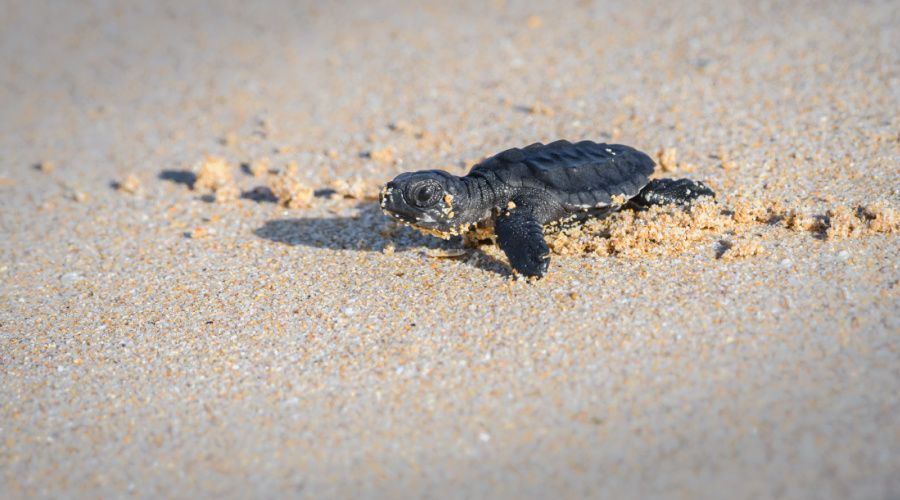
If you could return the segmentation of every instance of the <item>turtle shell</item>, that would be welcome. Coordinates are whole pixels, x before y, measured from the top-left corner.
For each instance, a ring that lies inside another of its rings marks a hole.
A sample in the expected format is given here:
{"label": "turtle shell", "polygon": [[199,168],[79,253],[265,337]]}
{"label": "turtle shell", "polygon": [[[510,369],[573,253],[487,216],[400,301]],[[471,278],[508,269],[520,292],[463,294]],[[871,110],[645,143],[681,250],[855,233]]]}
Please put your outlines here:
{"label": "turtle shell", "polygon": [[569,212],[596,207],[619,205],[612,196],[621,196],[626,200],[638,195],[641,189],[649,183],[649,177],[654,171],[655,163],[649,156],[629,146],[582,141],[574,144],[564,140],[546,144],[536,143],[524,148],[515,148],[504,151],[474,166],[468,175],[472,177],[495,177],[513,189],[537,189],[551,195]]}

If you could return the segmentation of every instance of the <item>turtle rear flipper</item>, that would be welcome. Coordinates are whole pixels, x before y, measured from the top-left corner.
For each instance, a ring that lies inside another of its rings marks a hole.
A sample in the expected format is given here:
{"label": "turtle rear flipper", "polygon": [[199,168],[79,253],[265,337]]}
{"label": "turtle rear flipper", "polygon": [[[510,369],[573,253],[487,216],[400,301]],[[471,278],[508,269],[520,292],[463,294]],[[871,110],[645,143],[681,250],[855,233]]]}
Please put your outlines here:
{"label": "turtle rear flipper", "polygon": [[653,180],[644,187],[637,196],[631,199],[630,203],[638,207],[649,207],[653,205],[665,205],[672,203],[679,205],[686,205],[703,196],[715,198],[715,192],[701,182],[688,179],[674,179],[666,178]]}
{"label": "turtle rear flipper", "polygon": [[511,209],[499,215],[496,221],[495,230],[498,245],[505,253],[512,268],[524,275],[530,277],[542,277],[549,267],[550,257],[550,251],[544,236],[542,226],[533,214],[525,210]]}

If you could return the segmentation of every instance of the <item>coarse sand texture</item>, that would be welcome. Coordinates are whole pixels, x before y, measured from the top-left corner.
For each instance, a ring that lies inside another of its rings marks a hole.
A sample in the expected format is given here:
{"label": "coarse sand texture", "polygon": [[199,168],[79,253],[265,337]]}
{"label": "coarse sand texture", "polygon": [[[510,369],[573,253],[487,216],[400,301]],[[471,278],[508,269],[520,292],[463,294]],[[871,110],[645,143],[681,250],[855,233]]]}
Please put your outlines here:
{"label": "coarse sand texture", "polygon": [[[315,2],[0,0],[0,498],[473,498],[900,499],[900,33],[900,1],[722,1],[420,2],[393,0]],[[562,140],[628,145],[648,154],[657,165],[653,178],[690,178],[713,188],[717,200],[631,211],[545,231],[551,266],[540,281],[516,275],[484,226],[479,233],[442,239],[396,223],[378,205],[384,184],[405,171],[443,169],[458,177],[486,158],[509,148]]]}

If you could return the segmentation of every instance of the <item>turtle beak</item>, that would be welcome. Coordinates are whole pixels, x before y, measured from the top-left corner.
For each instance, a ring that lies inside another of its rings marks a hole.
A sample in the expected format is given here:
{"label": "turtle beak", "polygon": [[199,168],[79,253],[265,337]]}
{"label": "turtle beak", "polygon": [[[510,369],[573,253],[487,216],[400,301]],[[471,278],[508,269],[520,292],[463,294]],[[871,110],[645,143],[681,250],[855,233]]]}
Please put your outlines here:
{"label": "turtle beak", "polygon": [[394,206],[393,198],[393,194],[396,190],[396,186],[394,182],[388,182],[382,189],[379,195],[380,205],[383,211],[388,212],[392,206]]}
{"label": "turtle beak", "polygon": [[380,204],[381,208],[385,213],[402,222],[411,223],[415,223],[415,217],[409,214],[404,213],[403,209],[404,205],[401,191],[394,182],[388,182],[382,189],[380,195]]}

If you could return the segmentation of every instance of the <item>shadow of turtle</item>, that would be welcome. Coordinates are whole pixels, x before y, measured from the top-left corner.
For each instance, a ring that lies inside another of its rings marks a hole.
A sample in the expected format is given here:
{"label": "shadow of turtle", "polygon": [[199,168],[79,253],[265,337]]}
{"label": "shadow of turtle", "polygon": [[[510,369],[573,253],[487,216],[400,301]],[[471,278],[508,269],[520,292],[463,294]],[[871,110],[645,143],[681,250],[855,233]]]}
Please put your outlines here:
{"label": "shadow of turtle", "polygon": [[[357,215],[350,217],[317,217],[280,219],[270,220],[252,232],[257,236],[276,243],[294,246],[299,245],[336,250],[383,252],[393,244],[393,252],[419,251],[423,258],[446,251],[463,249],[463,238],[458,236],[446,240],[423,234],[411,227],[399,225],[382,213],[377,202],[361,204]],[[475,247],[468,247],[462,256],[468,264],[480,269],[504,275],[512,275],[508,267],[500,260]]]}

